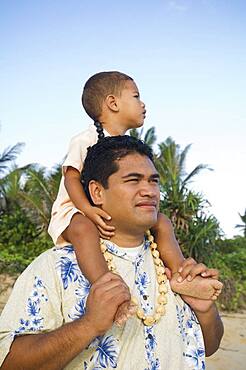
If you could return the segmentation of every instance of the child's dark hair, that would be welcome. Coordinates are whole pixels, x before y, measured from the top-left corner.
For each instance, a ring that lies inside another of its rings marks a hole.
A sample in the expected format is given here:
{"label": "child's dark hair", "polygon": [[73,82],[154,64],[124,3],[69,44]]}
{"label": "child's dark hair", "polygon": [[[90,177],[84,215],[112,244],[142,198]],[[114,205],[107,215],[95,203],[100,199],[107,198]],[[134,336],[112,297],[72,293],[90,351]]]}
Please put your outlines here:
{"label": "child's dark hair", "polygon": [[108,187],[108,178],[119,169],[118,161],[129,154],[136,153],[147,156],[153,163],[153,154],[150,147],[142,141],[130,136],[125,135],[121,136],[106,137],[100,140],[94,145],[88,148],[87,155],[85,159],[81,176],[81,181],[88,199],[93,206],[93,203],[89,191],[89,184],[91,180],[98,181],[106,190]]}
{"label": "child's dark hair", "polygon": [[86,112],[94,121],[98,134],[98,139],[101,140],[104,136],[102,125],[99,121],[102,109],[102,104],[104,100],[108,95],[112,94],[120,97],[121,92],[125,85],[126,81],[134,81],[131,77],[123,73],[116,71],[108,71],[106,72],[100,72],[96,74],[89,78],[84,87],[82,95],[82,104]]}
{"label": "child's dark hair", "polygon": [[100,122],[98,121],[94,121],[94,124],[96,128],[96,130],[98,134],[98,141],[104,138],[105,136],[103,130],[103,128]]}

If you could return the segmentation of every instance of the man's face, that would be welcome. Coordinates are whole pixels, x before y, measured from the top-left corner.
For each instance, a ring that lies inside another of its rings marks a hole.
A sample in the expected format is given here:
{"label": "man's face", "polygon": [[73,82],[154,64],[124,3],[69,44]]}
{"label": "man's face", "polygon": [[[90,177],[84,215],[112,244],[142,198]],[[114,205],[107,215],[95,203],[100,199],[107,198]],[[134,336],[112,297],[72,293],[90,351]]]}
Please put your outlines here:
{"label": "man's face", "polygon": [[119,170],[108,178],[108,189],[103,189],[103,198],[102,209],[106,211],[112,218],[112,223],[116,228],[122,232],[143,232],[154,225],[156,223],[159,206],[160,195],[159,186],[159,176],[153,164],[147,156],[136,154],[130,154],[118,161]]}
{"label": "man's face", "polygon": [[137,87],[134,81],[129,81],[125,82],[125,86],[121,93],[119,99],[118,97],[120,112],[119,110],[120,116],[120,120],[125,123],[126,129],[141,127],[143,125],[146,113],[145,105],[140,99],[140,95]]}

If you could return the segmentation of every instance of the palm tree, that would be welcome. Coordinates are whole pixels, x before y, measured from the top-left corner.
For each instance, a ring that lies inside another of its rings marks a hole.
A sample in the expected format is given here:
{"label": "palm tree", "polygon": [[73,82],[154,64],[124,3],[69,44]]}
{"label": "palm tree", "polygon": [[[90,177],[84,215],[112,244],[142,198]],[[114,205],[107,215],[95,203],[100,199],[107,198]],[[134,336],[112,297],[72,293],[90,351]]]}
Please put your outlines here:
{"label": "palm tree", "polygon": [[243,215],[242,216],[239,212],[239,215],[243,224],[238,224],[234,227],[241,229],[239,230],[243,231],[243,234],[245,238],[246,236],[246,208]]}
{"label": "palm tree", "polygon": [[177,229],[182,229],[188,231],[189,222],[205,202],[203,198],[200,194],[188,189],[188,186],[195,176],[199,174],[204,169],[208,169],[208,165],[201,164],[197,165],[188,175],[185,170],[185,161],[189,150],[192,144],[187,145],[182,151],[178,144],[169,136],[165,141],[159,144],[159,153],[156,158],[156,166],[160,175],[161,191],[163,195],[163,208],[167,209],[170,218]]}
{"label": "palm tree", "polygon": [[[0,210],[5,209],[7,205],[6,190],[6,184],[8,181],[8,177],[12,171],[17,168],[13,164],[17,156],[21,151],[24,145],[24,143],[17,143],[17,144],[11,147],[7,147],[1,154],[0,152]],[[14,168],[12,167],[10,166],[14,166]]]}
{"label": "palm tree", "polygon": [[0,176],[4,175],[9,168],[9,165],[13,163],[17,156],[21,151],[24,145],[24,143],[17,143],[17,144],[11,147],[6,148],[1,154],[0,152]]}
{"label": "palm tree", "polygon": [[36,164],[30,164],[21,168],[13,167],[11,171],[0,180],[0,190],[2,197],[2,202],[0,202],[0,208],[5,209],[9,212],[15,208],[20,207],[24,213],[28,216],[32,223],[36,224],[39,230],[45,230],[49,224],[51,209],[57,194],[61,176],[61,165],[55,165],[51,172],[47,173],[46,168]]}
{"label": "palm tree", "polygon": [[155,133],[155,129],[156,128],[152,127],[150,129],[149,128],[143,137],[143,127],[141,130],[133,129],[130,130],[130,136],[131,136],[144,141],[145,143],[151,147],[153,147],[153,145],[156,141],[157,138]]}
{"label": "palm tree", "polygon": [[54,201],[56,197],[60,181],[61,175],[61,165],[56,165],[51,172],[47,174],[46,168],[40,166],[36,164],[30,164],[25,170],[23,174],[24,185],[18,194],[18,198],[21,205],[24,210],[29,217],[34,223],[38,225],[41,230],[46,230],[48,226],[50,218],[51,210]]}

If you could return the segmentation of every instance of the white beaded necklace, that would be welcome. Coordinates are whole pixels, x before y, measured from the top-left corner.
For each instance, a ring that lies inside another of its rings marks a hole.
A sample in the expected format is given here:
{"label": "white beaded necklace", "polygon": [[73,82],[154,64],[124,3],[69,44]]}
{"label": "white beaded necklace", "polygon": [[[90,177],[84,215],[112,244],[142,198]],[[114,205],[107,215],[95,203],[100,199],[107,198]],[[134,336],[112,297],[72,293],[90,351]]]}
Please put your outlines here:
{"label": "white beaded necklace", "polygon": [[[167,302],[167,298],[166,294],[168,290],[166,285],[167,279],[165,272],[165,268],[161,259],[160,258],[159,253],[157,249],[157,245],[154,241],[154,239],[149,230],[146,233],[148,240],[150,243],[150,248],[152,255],[155,267],[156,272],[156,276],[159,287],[158,288],[159,294],[157,298],[157,303],[154,315],[146,315],[141,307],[139,307],[137,299],[134,297],[131,298],[132,302],[138,306],[136,313],[136,316],[142,321],[145,326],[150,326],[158,322],[165,313],[165,306]],[[117,273],[115,265],[113,261],[113,256],[107,250],[107,248],[103,239],[101,239],[101,250],[106,261],[108,266],[109,270],[113,272],[113,273]]]}

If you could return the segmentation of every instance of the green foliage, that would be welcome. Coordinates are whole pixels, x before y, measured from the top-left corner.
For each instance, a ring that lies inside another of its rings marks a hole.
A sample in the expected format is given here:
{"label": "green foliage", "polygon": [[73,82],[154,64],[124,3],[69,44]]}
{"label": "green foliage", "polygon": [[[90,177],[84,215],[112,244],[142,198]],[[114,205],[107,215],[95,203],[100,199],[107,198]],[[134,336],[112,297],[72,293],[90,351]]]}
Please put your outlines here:
{"label": "green foliage", "polygon": [[235,227],[239,229],[239,230],[243,232],[244,237],[246,237],[246,208],[243,215],[242,216],[239,212],[239,216],[241,220],[242,224],[237,224]]}
{"label": "green foliage", "polygon": [[219,298],[220,307],[227,310],[235,311],[241,308],[246,308],[246,238],[242,237],[235,237],[234,239],[218,240],[217,243],[217,250],[214,254],[210,264],[220,271],[220,280],[225,284],[221,295]]}
{"label": "green foliage", "polygon": [[189,223],[189,227],[188,232],[184,233],[183,229],[177,230],[177,236],[181,241],[180,243],[182,247],[185,257],[191,256],[198,262],[202,262],[206,264],[209,264],[213,257],[213,255],[216,250],[216,242],[220,236],[220,230],[218,222],[214,216],[209,216],[203,213],[195,216]]}
{"label": "green foliage", "polygon": [[30,262],[38,255],[45,250],[52,246],[52,242],[45,233],[40,234],[36,225],[31,222],[20,207],[17,207],[8,212],[1,212],[0,217],[0,273],[2,272],[17,273],[23,271]]}
{"label": "green foliage", "polygon": [[6,148],[1,154],[0,152],[0,174],[1,176],[9,172],[9,165],[11,165],[13,163],[17,156],[21,151],[24,145],[24,143],[17,143],[17,144],[11,147]]}

